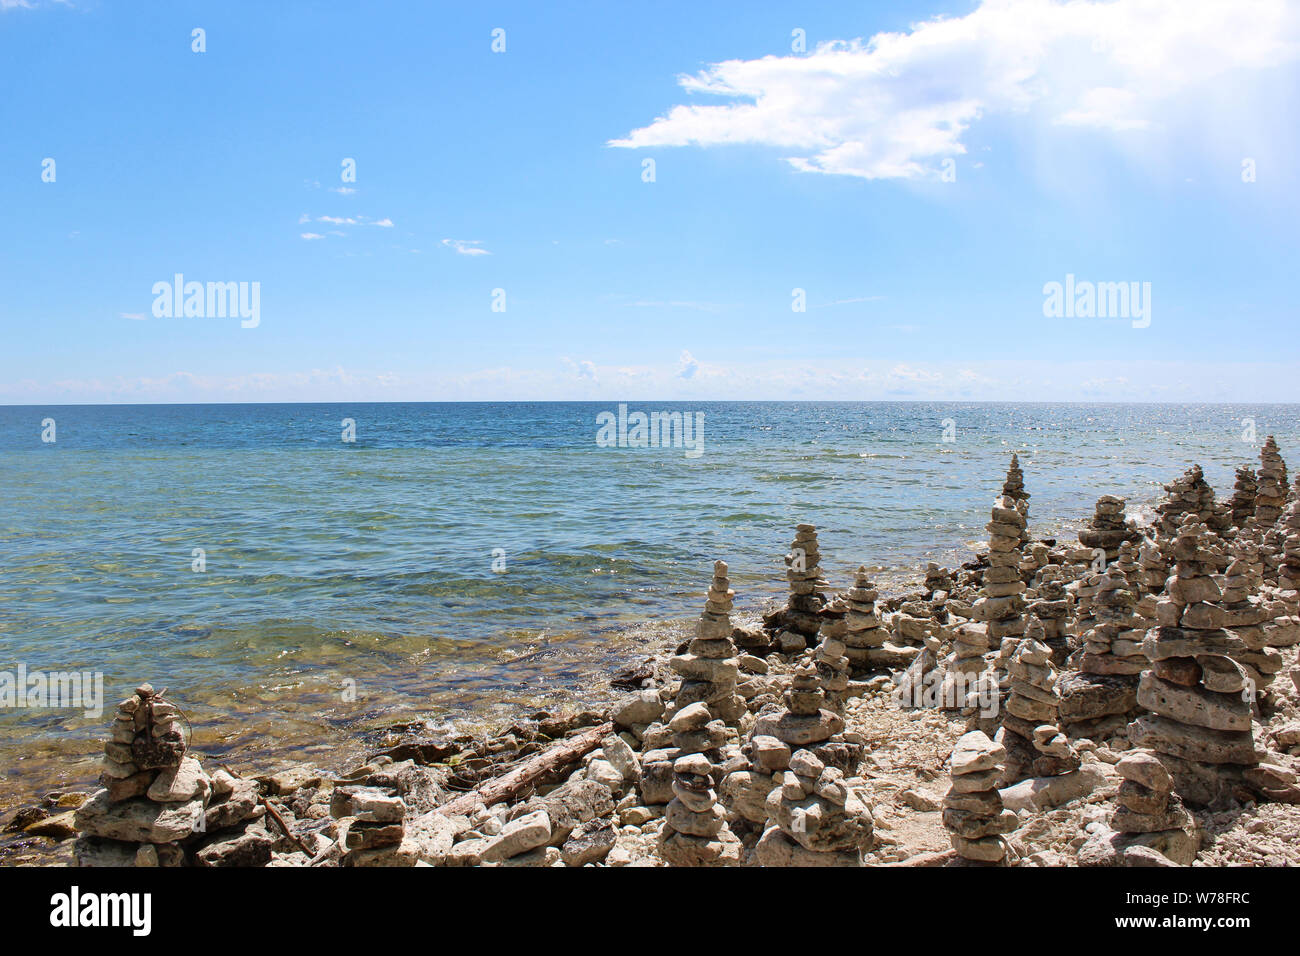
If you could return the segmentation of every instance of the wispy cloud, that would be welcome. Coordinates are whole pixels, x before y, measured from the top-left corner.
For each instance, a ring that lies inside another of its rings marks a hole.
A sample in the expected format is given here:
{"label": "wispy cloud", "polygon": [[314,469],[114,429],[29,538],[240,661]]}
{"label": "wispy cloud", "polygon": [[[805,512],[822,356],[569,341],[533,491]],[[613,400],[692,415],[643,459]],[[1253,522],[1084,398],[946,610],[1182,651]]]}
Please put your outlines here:
{"label": "wispy cloud", "polygon": [[886,297],[879,295],[872,296],[854,297],[830,301],[825,303],[815,304],[810,308],[826,308],[844,305],[880,301]]}
{"label": "wispy cloud", "polygon": [[441,245],[452,248],[459,254],[472,256],[487,255],[492,254],[487,250],[482,247],[482,240],[441,239]]}
{"label": "wispy cloud", "polygon": [[304,232],[300,234],[300,238],[307,240],[321,240],[326,238],[323,234],[312,232]]}

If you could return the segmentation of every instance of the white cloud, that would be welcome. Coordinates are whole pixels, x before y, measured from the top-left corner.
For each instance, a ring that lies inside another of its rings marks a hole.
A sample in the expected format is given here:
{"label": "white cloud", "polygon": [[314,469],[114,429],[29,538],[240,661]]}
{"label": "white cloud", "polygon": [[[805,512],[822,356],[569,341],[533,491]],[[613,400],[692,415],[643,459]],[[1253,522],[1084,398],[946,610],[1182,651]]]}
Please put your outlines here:
{"label": "white cloud", "polygon": [[1085,126],[1123,133],[1147,129],[1174,98],[1193,100],[1208,85],[1229,73],[1265,69],[1293,61],[1300,55],[1300,9],[1282,0],[1153,0],[985,0],[967,16],[940,18],[913,25],[910,31],[820,44],[811,55],[723,61],[678,81],[686,93],[720,97],[725,103],[676,105],[665,115],[607,145],[630,148],[694,145],[753,144],[788,150],[787,161],[801,171],[879,178],[916,178],[934,173],[945,159],[966,153],[965,134],[982,116],[1029,112],[1049,125]]}
{"label": "white cloud", "polygon": [[488,250],[481,248],[482,244],[480,240],[441,239],[441,245],[453,248],[459,254],[472,256],[487,255],[491,254]]}
{"label": "white cloud", "polygon": [[303,232],[299,236],[305,240],[320,240],[325,238],[325,236],[321,234],[312,232]]}
{"label": "white cloud", "polygon": [[389,218],[386,218],[373,222],[372,225],[388,228],[392,228],[394,225],[393,221]]}
{"label": "white cloud", "polygon": [[147,319],[144,313],[131,313],[121,312],[118,317],[136,321],[143,321]]}
{"label": "white cloud", "polygon": [[700,364],[692,355],[689,351],[683,350],[678,365],[677,378],[690,379],[694,377],[700,368]]}

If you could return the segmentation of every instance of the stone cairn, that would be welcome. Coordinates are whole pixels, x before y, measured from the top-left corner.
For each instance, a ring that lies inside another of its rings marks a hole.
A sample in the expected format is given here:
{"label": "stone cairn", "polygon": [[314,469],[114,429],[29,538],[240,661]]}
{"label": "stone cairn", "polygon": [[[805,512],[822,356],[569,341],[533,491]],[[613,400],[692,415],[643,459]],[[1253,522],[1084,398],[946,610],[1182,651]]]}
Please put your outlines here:
{"label": "stone cairn", "polygon": [[1055,688],[1056,673],[1050,662],[1051,650],[1042,640],[1042,626],[1036,621],[1030,621],[1025,639],[1018,642],[1008,664],[1010,694],[1002,717],[1001,742],[1007,753],[1003,786],[1025,778],[1058,775],[1077,769],[1080,765],[1079,758],[1058,726],[1059,697]]}
{"label": "stone cairn", "polygon": [[1141,582],[1146,595],[1157,595],[1164,591],[1169,572],[1169,562],[1166,552],[1169,548],[1166,543],[1158,539],[1147,539],[1139,546],[1138,562],[1142,572]]}
{"label": "stone cairn", "polygon": [[1255,503],[1255,517],[1265,529],[1271,527],[1281,514],[1286,501],[1287,479],[1287,467],[1279,452],[1279,448],[1273,436],[1269,435],[1261,449]]}
{"label": "stone cairn", "polygon": [[888,646],[890,633],[875,609],[879,593],[865,566],[859,566],[855,574],[854,586],[844,594],[848,609],[844,619],[844,631],[841,638],[853,675],[859,675],[896,662],[898,649]]}
{"label": "stone cairn", "polygon": [[727,825],[725,811],[714,788],[715,758],[726,741],[726,729],[722,721],[713,719],[707,705],[698,701],[679,710],[668,723],[678,755],[672,764],[672,798],[667,805],[660,846],[662,858],[671,866],[733,865],[739,862],[741,843]]}
{"label": "stone cairn", "polygon": [[970,731],[957,741],[951,756],[951,786],[943,800],[943,822],[958,857],[971,863],[998,864],[1005,862],[1009,848],[1003,836],[1018,827],[1018,818],[1014,812],[1004,808],[998,786],[1003,774],[1002,762],[1006,756],[1005,748],[980,731]]}
{"label": "stone cairn", "polygon": [[1169,537],[1176,535],[1182,518],[1187,515],[1193,515],[1206,524],[1208,529],[1221,535],[1233,526],[1227,505],[1218,502],[1212,489],[1205,480],[1201,466],[1195,464],[1179,478],[1165,486],[1167,497],[1157,508],[1157,523],[1164,536]]}
{"label": "stone cairn", "polygon": [[990,522],[986,526],[989,536],[989,567],[985,570],[981,597],[972,608],[977,619],[987,623],[989,637],[997,646],[1006,637],[1020,638],[1025,630],[1023,593],[1025,589],[1020,570],[1020,547],[1026,523],[1022,507],[1011,496],[1003,495],[993,505]]}
{"label": "stone cairn", "polygon": [[763,866],[861,866],[863,853],[871,848],[874,838],[874,823],[870,808],[849,783],[842,769],[826,764],[812,749],[799,749],[793,753],[779,784],[767,796],[767,806],[770,825],[755,848],[756,860]]}
{"label": "stone cairn", "polygon": [[1141,536],[1135,527],[1127,522],[1125,514],[1125,499],[1110,495],[1103,495],[1096,502],[1094,515],[1085,529],[1079,533],[1079,541],[1086,548],[1103,551],[1107,565],[1116,560],[1123,542],[1139,540]]}
{"label": "stone cairn", "polygon": [[347,851],[341,862],[346,866],[411,865],[419,850],[408,844],[404,849],[406,804],[401,798],[384,792],[381,788],[364,786],[341,786],[332,791],[330,815],[340,820],[341,840]]}
{"label": "stone cairn", "polygon": [[1257,764],[1252,728],[1247,673],[1231,657],[1246,650],[1243,640],[1224,626],[1227,616],[1218,603],[1223,595],[1212,574],[1212,565],[1203,558],[1211,538],[1209,530],[1193,515],[1185,516],[1171,548],[1176,568],[1167,585],[1167,596],[1157,604],[1157,626],[1148,631],[1142,648],[1154,666],[1142,674],[1137,693],[1138,703],[1152,713],[1140,715],[1128,728],[1132,745],[1156,751],[1174,779],[1177,791],[1190,803],[1207,804],[1232,793],[1240,781],[1242,768]]}
{"label": "stone cairn", "polygon": [[1254,469],[1248,466],[1242,466],[1237,469],[1233,492],[1228,506],[1234,526],[1240,529],[1245,527],[1247,523],[1255,514],[1257,490],[1257,481]]}
{"label": "stone cairn", "polygon": [[1020,466],[1017,455],[1013,452],[1002,490],[1003,497],[1012,499],[1015,508],[1024,520],[1020,526],[1017,549],[1022,547],[1029,542],[1029,535],[1027,529],[1029,513],[1028,508],[1028,502],[1030,495],[1025,489],[1023,472]]}
{"label": "stone cairn", "polygon": [[1262,573],[1259,563],[1259,549],[1248,534],[1238,536],[1231,546],[1231,561],[1225,573],[1219,605],[1223,616],[1222,625],[1230,630],[1244,643],[1244,649],[1230,655],[1243,669],[1256,694],[1264,692],[1283,665],[1282,653],[1273,649],[1273,641],[1282,636],[1280,629],[1270,625],[1274,616],[1258,595],[1262,582]]}
{"label": "stone cairn", "polygon": [[1177,795],[1173,793],[1173,777],[1152,751],[1136,750],[1125,754],[1115,766],[1122,779],[1116,797],[1118,806],[1111,819],[1111,826],[1117,833],[1125,835],[1123,842],[1128,845],[1138,844],[1149,847],[1180,863],[1190,863],[1196,852],[1194,822]]}
{"label": "stone cairn", "polygon": [[669,667],[682,678],[676,697],[674,710],[700,702],[707,704],[711,715],[735,727],[747,710],[744,699],[737,693],[739,674],[736,647],[731,638],[732,627],[729,616],[733,606],[734,591],[730,589],[727,563],[716,561],[704,609],[697,624],[695,638],[689,642],[685,654],[670,658]]}
{"label": "stone cairn", "polygon": [[825,590],[830,585],[822,576],[819,547],[815,525],[799,524],[789,553],[785,556],[786,574],[790,589],[790,595],[785,606],[763,616],[764,626],[774,632],[774,640],[779,651],[788,654],[796,654],[815,642],[823,621],[822,612],[829,603]]}
{"label": "stone cairn", "polygon": [[824,635],[814,652],[813,662],[823,691],[826,707],[836,713],[843,715],[850,685],[850,664],[844,643],[838,639]]}
{"label": "stone cairn", "polygon": [[239,836],[243,845],[239,853],[231,855],[218,846],[210,852],[209,845],[222,839],[218,831],[261,817],[264,811],[258,802],[256,785],[251,781],[238,780],[222,769],[210,778],[196,759],[187,755],[182,730],[182,717],[176,705],[146,682],[118,705],[105,751],[101,787],[73,816],[81,835],[73,850],[79,866],[149,866],[216,865],[224,859],[244,865],[263,865],[271,859],[272,838],[262,831]]}
{"label": "stone cairn", "polygon": [[926,599],[932,601],[943,601],[956,587],[956,581],[951,571],[933,562],[928,562],[926,568],[924,586]]}
{"label": "stone cairn", "polygon": [[1278,566],[1277,584],[1280,591],[1300,591],[1300,477],[1297,478],[1297,484],[1290,502],[1279,521],[1281,535],[1283,539],[1282,550]]}
{"label": "stone cairn", "polygon": [[1061,665],[1068,654],[1068,638],[1066,627],[1070,611],[1066,587],[1060,576],[1060,566],[1049,564],[1041,569],[1036,578],[1036,598],[1028,604],[1028,610],[1039,623],[1042,630],[1041,640],[1050,648],[1053,663]]}
{"label": "stone cairn", "polygon": [[1103,574],[1091,605],[1092,625],[1085,633],[1083,646],[1071,659],[1080,669],[1063,676],[1057,688],[1061,697],[1060,714],[1071,736],[1099,739],[1112,734],[1122,733],[1137,702],[1136,689],[1139,674],[1150,665],[1142,650],[1144,621],[1134,613],[1136,600],[1118,561]]}

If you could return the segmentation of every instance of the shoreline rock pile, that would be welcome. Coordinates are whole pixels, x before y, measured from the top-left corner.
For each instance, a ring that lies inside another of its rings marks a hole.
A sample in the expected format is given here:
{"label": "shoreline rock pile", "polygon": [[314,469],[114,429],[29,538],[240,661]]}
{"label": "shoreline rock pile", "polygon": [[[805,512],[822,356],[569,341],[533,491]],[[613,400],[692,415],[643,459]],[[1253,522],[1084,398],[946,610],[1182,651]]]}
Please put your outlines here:
{"label": "shoreline rock pile", "polygon": [[1173,790],[1173,778],[1154,753],[1149,751],[1134,751],[1125,755],[1116,765],[1116,770],[1123,779],[1117,793],[1118,808],[1112,818],[1112,825],[1118,832],[1140,836],[1129,845],[1139,844],[1158,851],[1175,863],[1189,866],[1195,856],[1199,843],[1195,823]]}
{"label": "shoreline rock pile", "polygon": [[195,758],[187,755],[181,727],[181,715],[177,706],[146,682],[118,705],[105,753],[101,788],[75,812],[74,823],[81,835],[73,849],[80,866],[182,866],[194,861],[202,865],[262,865],[270,860],[272,839],[265,829],[249,827],[230,837],[219,832],[260,818],[264,812],[257,799],[256,785],[221,771],[210,777]]}
{"label": "shoreline rock pile", "polygon": [[1061,567],[1050,564],[1041,569],[1036,576],[1035,598],[1027,604],[1027,609],[1040,624],[1042,629],[1042,640],[1051,650],[1052,662],[1058,665],[1063,664],[1069,652],[1067,626],[1070,611],[1068,595],[1065,584],[1061,579]]}

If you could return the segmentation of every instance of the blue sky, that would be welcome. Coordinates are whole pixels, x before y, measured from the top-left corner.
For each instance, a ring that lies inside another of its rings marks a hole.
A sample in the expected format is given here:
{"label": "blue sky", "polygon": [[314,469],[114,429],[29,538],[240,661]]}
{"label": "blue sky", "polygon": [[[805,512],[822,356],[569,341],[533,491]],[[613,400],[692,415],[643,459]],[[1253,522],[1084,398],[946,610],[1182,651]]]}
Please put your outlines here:
{"label": "blue sky", "polygon": [[[1300,401],[1297,301],[1300,14],[1282,2],[1047,2],[718,4],[152,3],[0,0],[0,128],[0,403],[580,399],[936,399]],[[154,317],[152,287],[179,272],[189,281],[259,282],[260,320]],[[1084,281],[1150,283],[1150,320],[1044,316],[1044,285],[1069,275]],[[792,312],[792,289],[805,289],[807,311]],[[356,160],[356,183],[341,180],[343,159]],[[505,312],[492,311],[493,289],[505,289]],[[202,28],[207,51],[192,52],[193,29]],[[505,52],[490,49],[495,28],[505,30]],[[654,182],[643,182],[643,159],[655,160]],[[44,159],[54,159],[54,182],[42,181]]]}

